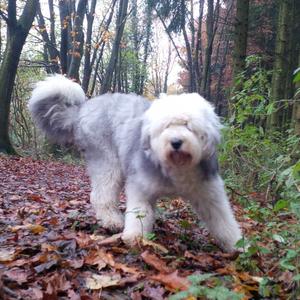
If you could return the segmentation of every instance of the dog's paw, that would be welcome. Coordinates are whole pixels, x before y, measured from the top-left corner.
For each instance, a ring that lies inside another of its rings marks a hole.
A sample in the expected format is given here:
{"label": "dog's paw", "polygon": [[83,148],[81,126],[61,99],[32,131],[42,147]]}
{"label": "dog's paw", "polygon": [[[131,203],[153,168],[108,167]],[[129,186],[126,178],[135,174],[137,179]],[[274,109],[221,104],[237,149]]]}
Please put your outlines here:
{"label": "dog's paw", "polygon": [[142,238],[142,234],[139,232],[132,232],[124,231],[121,237],[121,238],[125,244],[129,246],[133,246],[140,242]]}
{"label": "dog's paw", "polygon": [[114,232],[119,232],[123,230],[124,226],[124,216],[120,213],[122,212],[114,211],[108,211],[104,214],[101,214],[101,216],[102,217],[98,218],[99,225]]}

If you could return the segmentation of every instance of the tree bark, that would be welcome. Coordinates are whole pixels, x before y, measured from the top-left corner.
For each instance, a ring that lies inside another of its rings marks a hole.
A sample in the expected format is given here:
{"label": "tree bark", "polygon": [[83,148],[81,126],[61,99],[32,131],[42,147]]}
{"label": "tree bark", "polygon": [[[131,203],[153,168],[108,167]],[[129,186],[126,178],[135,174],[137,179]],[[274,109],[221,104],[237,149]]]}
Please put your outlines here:
{"label": "tree bark", "polygon": [[[293,104],[292,121],[292,125],[294,129],[295,134],[299,136],[300,136],[300,81],[298,81],[295,86],[296,94],[294,98]],[[295,48],[297,53],[298,59],[297,58],[298,64],[297,66],[299,69],[300,65],[300,23],[298,22],[294,22],[295,26],[294,30],[293,39],[296,43]],[[294,20],[299,20],[300,16],[300,5],[299,1],[295,0],[295,13]]]}
{"label": "tree bark", "polygon": [[127,14],[128,0],[120,0],[119,6],[119,10],[117,19],[116,24],[116,35],[114,41],[111,55],[110,60],[107,67],[100,91],[101,95],[109,91],[111,87],[111,84],[117,61],[119,53],[119,49],[125,25]]}
{"label": "tree bark", "polygon": [[151,30],[152,20],[152,10],[149,4],[147,4],[146,11],[146,36],[144,46],[144,51],[143,60],[141,68],[141,78],[140,89],[139,94],[143,95],[146,76],[147,61],[148,59],[150,47]]}
{"label": "tree bark", "polygon": [[244,70],[245,66],[245,62],[247,51],[248,29],[249,7],[249,0],[237,0],[236,14],[236,18],[234,34],[234,40],[233,63],[233,82],[234,84],[238,74]]}
{"label": "tree bark", "polygon": [[46,51],[49,55],[49,59],[47,59],[48,62],[50,58],[50,65],[48,68],[50,73],[59,73],[60,69],[58,64],[59,58],[59,52],[56,48],[55,44],[53,44],[51,40],[52,38],[55,42],[55,38],[52,37],[51,39],[50,38],[46,29],[46,27],[44,17],[41,11],[40,4],[38,4],[37,11],[37,17],[40,33],[43,39],[45,45]]}
{"label": "tree bark", "polygon": [[70,21],[71,15],[69,9],[69,0],[65,0],[67,1],[59,1],[60,22],[61,29],[61,33],[60,54],[60,58],[62,74],[67,74],[68,72],[68,51],[70,47],[69,46],[69,35],[71,24],[71,19]]}
{"label": "tree bark", "polygon": [[86,14],[87,18],[87,30],[85,47],[84,54],[84,67],[83,74],[82,87],[86,94],[87,93],[91,74],[92,70],[91,63],[91,59],[92,41],[92,37],[94,17],[97,0],[92,0],[89,12]]}
{"label": "tree bark", "polygon": [[287,77],[289,72],[287,67],[289,64],[289,40],[291,37],[291,28],[293,28],[293,24],[291,24],[291,19],[292,17],[294,0],[281,0],[280,5],[278,18],[277,33],[275,51],[275,59],[273,69],[272,81],[271,86],[271,100],[274,104],[275,111],[271,115],[268,120],[268,128],[271,129],[276,128],[280,128],[282,124],[282,115],[283,111],[280,107],[280,102],[278,101],[285,99]]}
{"label": "tree bark", "polygon": [[87,4],[87,0],[80,0],[78,3],[77,9],[75,15],[74,27],[71,33],[72,38],[72,42],[71,59],[70,66],[68,72],[68,77],[74,79],[78,82],[79,82],[79,72],[80,64],[83,54],[84,35],[83,28],[83,22]]}
{"label": "tree bark", "polygon": [[38,3],[38,0],[28,0],[18,21],[16,18],[16,0],[10,0],[8,3],[8,8],[7,27],[8,27],[6,47],[3,60],[0,69],[0,152],[4,152],[10,154],[14,154],[16,153],[11,143],[9,136],[9,122],[10,106],[13,88],[21,53],[34,18],[35,16]]}
{"label": "tree bark", "polygon": [[202,76],[200,92],[204,97],[209,98],[210,96],[210,77],[211,59],[213,46],[214,32],[214,0],[208,0],[207,5],[206,30],[207,40],[207,44],[205,52],[205,57]]}

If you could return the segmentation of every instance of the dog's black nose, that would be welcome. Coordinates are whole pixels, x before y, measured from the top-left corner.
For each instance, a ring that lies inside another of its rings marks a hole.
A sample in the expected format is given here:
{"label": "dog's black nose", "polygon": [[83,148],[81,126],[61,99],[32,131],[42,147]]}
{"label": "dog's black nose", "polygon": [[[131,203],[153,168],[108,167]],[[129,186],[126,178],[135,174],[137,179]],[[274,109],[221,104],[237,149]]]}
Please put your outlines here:
{"label": "dog's black nose", "polygon": [[183,142],[182,140],[178,139],[173,139],[171,142],[172,147],[176,150],[179,150]]}

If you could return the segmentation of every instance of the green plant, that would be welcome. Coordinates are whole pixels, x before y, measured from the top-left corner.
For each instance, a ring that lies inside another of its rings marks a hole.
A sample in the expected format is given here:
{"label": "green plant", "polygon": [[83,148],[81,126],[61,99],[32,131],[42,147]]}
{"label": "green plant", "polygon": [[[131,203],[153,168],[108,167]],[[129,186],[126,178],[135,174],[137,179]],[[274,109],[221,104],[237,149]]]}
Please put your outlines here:
{"label": "green plant", "polygon": [[[223,286],[221,281],[212,274],[208,273],[209,274],[193,275],[189,276],[188,278],[191,283],[191,285],[188,290],[177,293],[169,298],[171,300],[177,300],[186,299],[189,297],[205,297],[206,299],[219,300],[238,300],[243,298],[243,295],[229,290],[229,289]],[[210,287],[206,286],[205,283],[208,279],[214,279],[215,287]]]}

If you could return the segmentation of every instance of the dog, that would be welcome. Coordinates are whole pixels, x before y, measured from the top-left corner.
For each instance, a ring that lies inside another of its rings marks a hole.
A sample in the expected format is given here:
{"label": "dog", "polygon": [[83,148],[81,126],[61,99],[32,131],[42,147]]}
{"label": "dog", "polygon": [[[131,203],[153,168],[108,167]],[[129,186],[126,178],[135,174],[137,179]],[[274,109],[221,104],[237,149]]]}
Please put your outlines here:
{"label": "dog", "polygon": [[[140,96],[133,94],[106,94],[87,100],[83,91],[79,85],[61,75],[53,75],[36,84],[28,105],[29,110],[36,125],[53,141],[60,144],[75,144],[84,156],[92,188],[90,197],[97,219],[103,227],[115,230],[123,230],[122,237],[125,243],[132,244],[144,234],[151,232],[153,228],[155,203],[159,198],[178,196],[189,202],[205,224],[217,243],[226,251],[234,251],[236,242],[241,238],[241,231],[231,209],[218,168],[216,147],[220,140],[220,132],[221,124],[210,103],[196,93],[166,96],[151,102]],[[127,198],[125,218],[118,208],[118,198],[123,187]]]}

